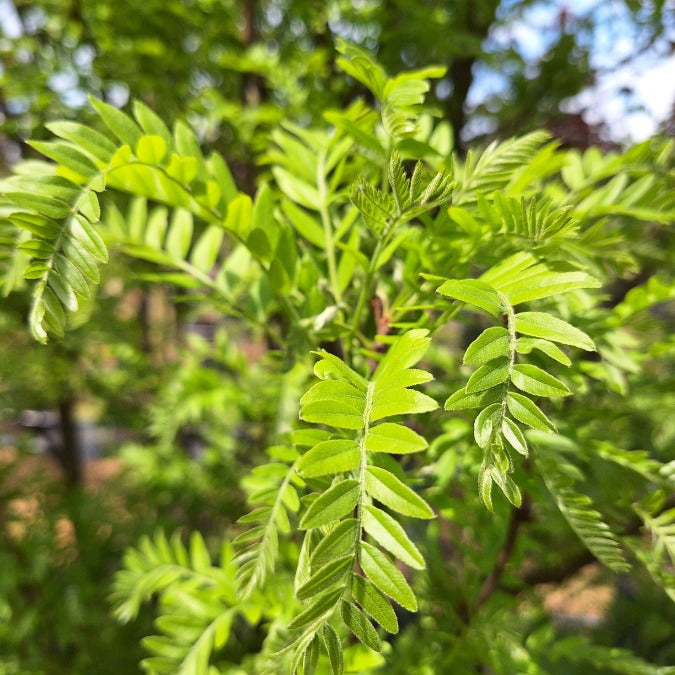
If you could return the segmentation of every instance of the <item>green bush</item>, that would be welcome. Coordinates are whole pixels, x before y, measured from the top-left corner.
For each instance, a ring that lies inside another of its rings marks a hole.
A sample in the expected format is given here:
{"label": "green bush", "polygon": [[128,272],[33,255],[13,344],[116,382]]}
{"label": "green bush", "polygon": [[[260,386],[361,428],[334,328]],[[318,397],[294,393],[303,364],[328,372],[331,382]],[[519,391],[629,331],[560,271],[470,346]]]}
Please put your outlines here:
{"label": "green bush", "polygon": [[[116,617],[130,622],[144,602],[157,597],[156,635],[143,639],[150,673],[385,672],[665,673],[668,649],[633,652],[584,628],[567,633],[544,612],[534,585],[571,574],[592,559],[604,564],[606,578],[631,578],[637,588],[653,582],[674,600],[675,512],[673,508],[672,403],[673,342],[667,328],[673,291],[669,230],[675,208],[672,141],[652,140],[620,153],[564,151],[542,131],[457,156],[448,122],[436,119],[423,105],[430,81],[445,72],[436,67],[390,76],[360,49],[342,42],[338,66],[370,90],[373,106],[357,100],[344,110],[325,110],[325,126],[308,128],[287,119],[277,126],[259,158],[260,185],[254,197],[239,192],[223,156],[203,156],[195,134],[180,121],[171,132],[154,112],[137,102],[132,116],[94,99],[104,131],[66,121],[48,125],[57,139],[32,145],[54,163],[31,161],[3,183],[3,276],[5,292],[28,282],[32,290],[31,333],[41,342],[62,334],[90,308],[110,249],[153,265],[137,267],[143,281],[171,287],[190,317],[212,316],[232,335],[268,343],[267,355],[254,367],[215,367],[206,354],[176,378],[177,389],[156,408],[153,423],[159,445],[171,446],[177,425],[193,418],[229,436],[226,448],[243,462],[257,462],[261,443],[270,459],[241,472],[251,508],[223,536],[215,564],[203,537],[193,531],[188,544],[160,533],[128,551],[113,592]],[[257,425],[254,443],[240,433]]]}

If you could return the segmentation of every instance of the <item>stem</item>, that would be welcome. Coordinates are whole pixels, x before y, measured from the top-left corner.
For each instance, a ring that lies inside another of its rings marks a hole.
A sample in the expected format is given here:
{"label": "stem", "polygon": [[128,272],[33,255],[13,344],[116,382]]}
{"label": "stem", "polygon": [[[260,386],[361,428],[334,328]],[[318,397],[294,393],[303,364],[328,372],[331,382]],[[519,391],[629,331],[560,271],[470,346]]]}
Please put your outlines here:
{"label": "stem", "polygon": [[376,247],[370,260],[366,275],[361,288],[349,333],[347,342],[350,348],[354,337],[358,331],[362,318],[362,314],[368,298],[371,292],[371,288],[374,275],[376,262],[379,257],[383,244],[382,240],[378,240]]}
{"label": "stem", "polygon": [[517,336],[515,326],[515,314],[513,308],[505,295],[499,292],[500,299],[507,314],[507,327],[509,334],[509,347],[508,374],[505,384],[501,407],[501,419],[503,419],[507,411],[507,397],[517,354],[516,345]]}
{"label": "stem", "polygon": [[325,242],[325,249],[328,267],[329,277],[331,287],[336,303],[340,305],[342,298],[338,280],[333,237],[333,230],[327,203],[327,190],[325,170],[325,163],[326,153],[323,151],[319,153],[317,165],[317,184],[319,196],[319,210],[322,222]]}
{"label": "stem", "polygon": [[366,401],[363,415],[364,425],[359,444],[360,457],[358,478],[359,486],[359,497],[357,505],[357,547],[356,548],[357,552],[356,559],[360,564],[360,550],[358,543],[362,538],[363,531],[362,524],[363,512],[366,500],[365,483],[366,472],[368,463],[366,444],[366,440],[369,430],[369,422],[373,404],[374,386],[374,382],[369,382],[366,392]]}

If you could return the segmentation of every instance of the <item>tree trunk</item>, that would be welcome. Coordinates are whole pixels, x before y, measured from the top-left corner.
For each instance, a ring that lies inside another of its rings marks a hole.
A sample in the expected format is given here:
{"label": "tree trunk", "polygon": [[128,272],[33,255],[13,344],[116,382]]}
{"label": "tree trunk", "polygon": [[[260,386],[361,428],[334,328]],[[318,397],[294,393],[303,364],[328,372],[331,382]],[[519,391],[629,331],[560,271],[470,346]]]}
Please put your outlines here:
{"label": "tree trunk", "polygon": [[60,400],[58,404],[62,439],[62,443],[58,458],[65,475],[66,482],[70,488],[75,488],[81,485],[82,479],[82,454],[74,418],[74,400],[70,398]]}
{"label": "tree trunk", "polygon": [[453,84],[453,92],[448,102],[448,114],[454,134],[456,147],[461,153],[464,149],[460,134],[466,121],[465,105],[467,96],[473,80],[472,67],[476,60],[473,56],[467,58],[455,59],[450,66],[450,73]]}
{"label": "tree trunk", "polygon": [[[263,89],[261,78],[256,73],[244,73],[241,82],[240,99],[245,106],[253,108],[258,107],[262,101]],[[244,51],[257,40],[256,12],[256,0],[245,0],[242,9],[242,18],[243,22],[241,34],[241,41]],[[256,166],[251,160],[243,162],[242,169],[243,188],[245,192],[252,196],[255,192],[256,176]]]}

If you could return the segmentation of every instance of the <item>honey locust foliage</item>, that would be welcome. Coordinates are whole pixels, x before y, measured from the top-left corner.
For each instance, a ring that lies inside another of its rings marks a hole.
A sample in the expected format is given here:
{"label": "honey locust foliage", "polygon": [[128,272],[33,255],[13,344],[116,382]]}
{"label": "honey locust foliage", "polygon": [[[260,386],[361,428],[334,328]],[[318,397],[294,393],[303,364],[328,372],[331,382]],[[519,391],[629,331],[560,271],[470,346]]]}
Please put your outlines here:
{"label": "honey locust foliage", "polygon": [[[217,312],[281,348],[263,364],[280,394],[276,421],[265,434],[270,462],[253,468],[242,482],[251,508],[224,537],[220,565],[213,565],[202,538],[194,534],[187,552],[179,538],[146,540],[128,554],[113,595],[120,620],[132,620],[141,603],[158,596],[158,636],[146,639],[148,672],[228,673],[233,620],[244,621],[267,637],[261,651],[249,655],[251,672],[351,672],[374,667],[407,638],[388,639],[400,630],[402,612],[424,611],[431,626],[446,616],[463,616],[464,627],[437,631],[457,661],[432,664],[447,673],[494,666],[494,655],[526,654],[529,664],[545,664],[546,652],[512,629],[493,650],[494,629],[479,611],[497,590],[527,503],[537,502],[536,517],[555,522],[557,507],[570,534],[612,572],[629,572],[632,558],[673,598],[672,559],[672,463],[658,448],[637,449],[619,424],[592,415],[611,396],[623,419],[648,414],[625,395],[632,377],[649,397],[664,397],[659,368],[673,355],[672,342],[640,343],[630,323],[673,295],[673,279],[665,272],[613,303],[606,301],[617,275],[658,269],[664,251],[643,237],[646,224],[658,235],[673,217],[672,142],[652,141],[615,156],[560,150],[542,131],[497,143],[461,158],[452,152],[448,127],[424,109],[424,95],[443,69],[431,68],[391,77],[362,50],[341,42],[338,66],[372,92],[377,108],[358,101],[341,111],[325,111],[328,127],[306,128],[287,120],[274,130],[261,157],[261,182],[255,196],[239,192],[222,155],[203,156],[196,135],[182,122],[170,130],[154,111],[136,103],[132,116],[95,100],[101,130],[67,121],[49,125],[57,140],[34,144],[51,162],[30,162],[1,184],[0,273],[3,293],[32,287],[31,331],[42,343],[83,322],[111,251],[137,259],[136,279],[176,289],[195,314]],[[617,503],[602,501],[607,485],[591,471],[599,461],[605,471],[627,471],[632,477]],[[448,521],[468,524],[466,535],[444,544],[435,523]],[[492,550],[510,508],[513,540],[501,552]],[[588,644],[584,654],[601,669],[611,656],[603,646]],[[637,513],[649,545],[625,524]],[[523,626],[515,603],[505,621]],[[651,417],[655,438],[668,433]],[[477,499],[496,515],[487,521]],[[475,338],[458,338],[463,323]]]}

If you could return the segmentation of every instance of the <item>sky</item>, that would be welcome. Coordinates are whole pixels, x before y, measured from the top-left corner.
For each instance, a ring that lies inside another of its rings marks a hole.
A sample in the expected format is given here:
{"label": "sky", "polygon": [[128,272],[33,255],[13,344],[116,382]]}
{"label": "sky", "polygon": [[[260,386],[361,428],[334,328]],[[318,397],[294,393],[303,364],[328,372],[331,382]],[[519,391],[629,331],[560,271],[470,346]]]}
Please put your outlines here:
{"label": "sky", "polygon": [[[533,5],[520,19],[510,24],[507,30],[493,33],[490,38],[500,41],[512,40],[523,55],[534,60],[541,56],[549,46],[562,8],[577,17],[592,11],[600,21],[593,37],[593,65],[600,69],[596,84],[566,103],[568,112],[582,112],[586,121],[592,124],[605,123],[612,139],[617,141],[638,142],[654,134],[662,122],[669,116],[675,101],[675,54],[658,55],[654,49],[616,68],[617,64],[634,52],[642,37],[631,30],[631,24],[622,13],[626,11],[623,3],[610,0],[542,0]],[[479,69],[468,99],[469,106],[474,105],[503,85],[504,79]],[[21,26],[11,0],[0,0],[0,31],[10,38],[20,36]],[[667,0],[673,7],[669,28],[671,42],[675,42],[675,0]],[[618,92],[630,87],[634,93],[629,97]],[[505,0],[502,9],[507,12],[512,0]],[[643,7],[650,3],[645,0]]]}
{"label": "sky", "polygon": [[[571,16],[582,17],[592,12],[597,26],[592,38],[592,65],[599,70],[596,84],[565,103],[567,112],[581,112],[589,124],[605,123],[612,141],[639,142],[656,133],[661,123],[668,118],[675,103],[675,53],[667,54],[667,43],[665,39],[657,46],[632,59],[644,36],[634,30],[623,3],[610,0],[542,0],[531,7],[517,20],[493,30],[488,40],[502,45],[513,44],[524,57],[535,62],[547,51],[558,32],[559,15],[564,8]],[[501,91],[506,81],[502,76],[481,69],[468,96],[468,106],[477,105],[491,94]],[[666,33],[675,43],[675,0],[670,0],[673,7]],[[629,88],[634,91],[630,97],[619,92]]]}

